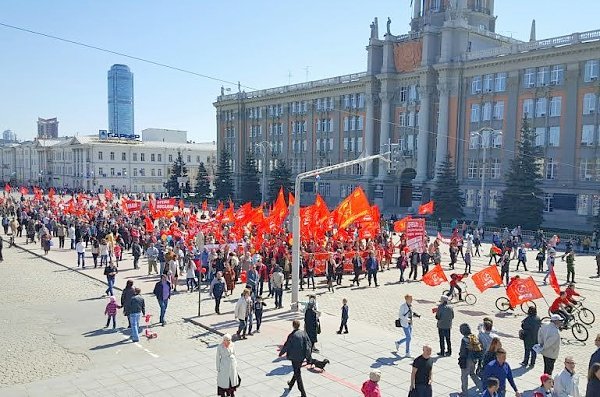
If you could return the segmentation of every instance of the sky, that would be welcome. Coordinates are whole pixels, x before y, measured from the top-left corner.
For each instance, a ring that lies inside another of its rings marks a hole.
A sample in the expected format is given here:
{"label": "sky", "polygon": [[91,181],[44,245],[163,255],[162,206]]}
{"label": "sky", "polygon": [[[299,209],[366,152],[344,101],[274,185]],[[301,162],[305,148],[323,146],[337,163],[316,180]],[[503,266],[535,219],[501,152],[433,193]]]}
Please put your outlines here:
{"label": "sky", "polygon": [[[147,128],[164,128],[186,130],[191,141],[202,142],[216,140],[215,110],[212,104],[220,92],[221,84],[237,91],[237,80],[248,91],[302,82],[312,80],[359,72],[366,70],[366,50],[372,19],[378,16],[380,36],[384,33],[387,16],[392,18],[392,34],[407,33],[411,13],[410,0],[379,0],[371,2],[351,0],[256,1],[238,0],[221,1],[183,0],[172,2],[142,0],[1,0],[0,5],[0,22],[150,60],[226,81],[230,84],[47,38],[0,26],[0,131],[11,128],[21,140],[31,139],[37,134],[36,119],[58,117],[60,135],[93,134],[108,126],[107,72],[114,63],[126,63],[134,73],[135,133]],[[596,0],[496,0],[497,33],[528,41],[531,21],[536,18],[537,39],[599,29],[600,2]]]}

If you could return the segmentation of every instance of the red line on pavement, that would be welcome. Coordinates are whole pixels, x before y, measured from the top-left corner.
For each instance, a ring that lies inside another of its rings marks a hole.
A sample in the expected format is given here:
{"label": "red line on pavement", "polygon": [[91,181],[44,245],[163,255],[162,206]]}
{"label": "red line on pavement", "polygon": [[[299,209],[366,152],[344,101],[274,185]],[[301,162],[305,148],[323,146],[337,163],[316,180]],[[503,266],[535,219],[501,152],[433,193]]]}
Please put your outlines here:
{"label": "red line on pavement", "polygon": [[321,375],[326,378],[333,381],[338,383],[358,392],[361,392],[361,387],[357,385],[351,383],[342,378],[336,376],[330,373],[325,371],[321,371]]}

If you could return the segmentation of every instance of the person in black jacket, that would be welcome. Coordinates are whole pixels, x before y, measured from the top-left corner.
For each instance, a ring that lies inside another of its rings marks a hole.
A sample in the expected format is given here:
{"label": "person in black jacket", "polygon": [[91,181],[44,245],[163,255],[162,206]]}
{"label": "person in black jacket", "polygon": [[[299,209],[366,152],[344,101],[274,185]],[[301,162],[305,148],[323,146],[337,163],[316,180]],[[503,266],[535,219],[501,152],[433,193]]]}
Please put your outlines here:
{"label": "person in black jacket", "polygon": [[363,262],[358,251],[356,251],[354,256],[352,260],[353,267],[354,277],[352,281],[352,286],[353,286],[355,282],[357,286],[360,286],[359,281],[359,276],[361,275],[362,271]]}
{"label": "person in black jacket", "polygon": [[305,359],[310,363],[312,361],[311,356],[312,344],[306,332],[300,330],[300,320],[292,320],[293,331],[289,334],[285,343],[280,351],[279,358],[286,354],[287,359],[291,361],[294,373],[292,379],[288,382],[289,389],[291,390],[296,382],[302,397],[306,397],[306,391],[305,391],[301,375],[301,368],[302,364]]}
{"label": "person in black jacket", "polygon": [[131,328],[131,323],[129,315],[130,313],[130,308],[131,298],[135,295],[135,291],[133,285],[133,280],[127,280],[126,287],[123,289],[121,297],[121,305],[123,309],[123,314],[127,317],[128,321],[128,328]]}
{"label": "person in black jacket", "polygon": [[160,322],[163,327],[166,323],[164,318],[166,313],[167,308],[169,299],[171,295],[171,283],[167,280],[167,275],[163,274],[161,276],[161,281],[157,282],[154,288],[153,293],[156,297],[158,301],[160,309]]}
{"label": "person in black jacket", "polygon": [[524,358],[520,365],[526,367],[529,363],[529,367],[534,367],[537,355],[537,353],[532,349],[534,345],[538,343],[537,336],[538,338],[538,332],[541,325],[541,320],[537,315],[537,311],[536,307],[529,307],[527,317],[522,321],[521,326],[522,332],[521,330],[520,336],[523,341],[524,347]]}

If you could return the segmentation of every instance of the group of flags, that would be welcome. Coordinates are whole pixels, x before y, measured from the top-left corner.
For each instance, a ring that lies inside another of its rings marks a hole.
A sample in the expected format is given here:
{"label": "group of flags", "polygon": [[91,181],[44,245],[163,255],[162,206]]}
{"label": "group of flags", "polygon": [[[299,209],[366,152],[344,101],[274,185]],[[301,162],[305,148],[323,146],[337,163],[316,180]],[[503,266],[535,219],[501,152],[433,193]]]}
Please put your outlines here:
{"label": "group of flags", "polygon": [[[395,221],[393,227],[395,232],[402,233],[406,231],[407,225],[409,220],[413,218],[409,215],[399,220]],[[418,215],[430,215],[434,213],[434,201],[432,200],[419,206],[418,211]]]}

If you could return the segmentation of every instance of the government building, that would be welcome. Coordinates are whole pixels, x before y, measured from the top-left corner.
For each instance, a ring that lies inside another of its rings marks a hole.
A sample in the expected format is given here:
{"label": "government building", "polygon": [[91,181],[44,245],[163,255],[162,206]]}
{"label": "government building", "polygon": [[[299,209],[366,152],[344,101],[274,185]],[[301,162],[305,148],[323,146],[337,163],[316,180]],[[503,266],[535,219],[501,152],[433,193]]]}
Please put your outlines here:
{"label": "government building", "polygon": [[[516,150],[524,117],[535,131],[535,144],[544,153],[539,165],[543,180],[546,227],[590,229],[590,216],[600,207],[599,63],[600,59],[600,30],[537,40],[533,21],[530,41],[522,41],[497,34],[493,0],[414,0],[410,32],[395,36],[388,19],[386,33],[380,36],[378,19],[372,22],[366,49],[366,71],[327,79],[251,92],[221,93],[214,104],[217,114],[217,148],[231,152],[234,172],[238,173],[248,151],[254,151],[261,171],[271,169],[277,161],[283,160],[297,173],[391,150],[394,161],[390,164],[383,162],[355,166],[303,183],[301,199],[304,205],[314,199],[315,187],[330,205],[335,205],[358,185],[362,185],[385,214],[404,213],[431,198],[436,172],[449,154],[456,167],[460,185],[465,197],[467,219],[476,220],[481,205],[487,222],[494,222],[506,174]],[[485,173],[484,189],[480,180]]]}

